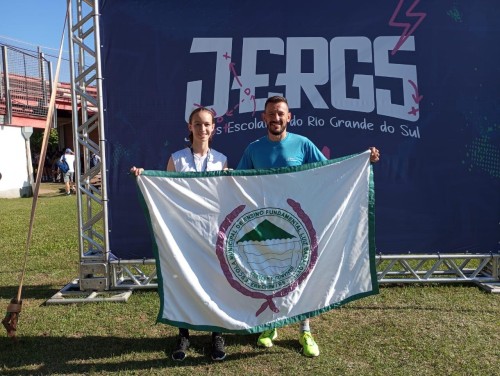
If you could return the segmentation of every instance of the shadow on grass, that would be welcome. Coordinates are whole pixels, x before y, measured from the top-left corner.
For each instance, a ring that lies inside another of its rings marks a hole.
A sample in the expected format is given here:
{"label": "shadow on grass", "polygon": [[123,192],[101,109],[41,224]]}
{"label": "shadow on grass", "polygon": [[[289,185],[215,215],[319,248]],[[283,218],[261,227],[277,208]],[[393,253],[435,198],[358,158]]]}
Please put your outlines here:
{"label": "shadow on grass", "polygon": [[403,306],[397,305],[386,305],[382,307],[378,306],[367,306],[349,307],[348,309],[352,311],[421,311],[458,313],[456,312],[467,313],[475,313],[479,312],[484,313],[497,313],[498,311],[494,309],[492,310],[484,309],[483,307],[479,307],[476,309],[472,309],[462,308],[458,309],[455,307],[428,307],[412,304]]}
{"label": "shadow on grass", "polygon": [[39,194],[39,199],[51,199],[59,197],[75,197],[75,195],[74,194],[67,196],[69,195],[66,195],[65,191],[63,188],[62,192],[46,193]]}
{"label": "shadow on grass", "polygon": [[[76,338],[42,336],[34,337],[20,337],[17,343],[6,337],[0,339],[0,361],[1,375],[66,374],[88,374],[94,372],[152,371],[166,368],[206,366],[214,363],[208,354],[210,346],[210,337],[209,333],[192,336],[192,344],[189,355],[183,362],[176,362],[170,359],[170,351],[175,347],[176,337],[158,338],[128,338],[91,336]],[[257,337],[253,335],[229,335],[225,335],[227,356],[223,363],[253,358],[267,353],[267,349],[260,349],[254,346],[254,351],[242,353],[230,352],[236,347],[254,345]],[[283,348],[289,347],[296,350],[298,341],[280,341],[275,344]]]}
{"label": "shadow on grass", "polygon": [[[24,285],[22,291],[22,299],[41,299],[46,300],[50,298],[60,290],[48,285],[42,285],[28,286]],[[0,299],[7,299],[9,300],[16,297],[18,290],[18,286],[0,286]]]}

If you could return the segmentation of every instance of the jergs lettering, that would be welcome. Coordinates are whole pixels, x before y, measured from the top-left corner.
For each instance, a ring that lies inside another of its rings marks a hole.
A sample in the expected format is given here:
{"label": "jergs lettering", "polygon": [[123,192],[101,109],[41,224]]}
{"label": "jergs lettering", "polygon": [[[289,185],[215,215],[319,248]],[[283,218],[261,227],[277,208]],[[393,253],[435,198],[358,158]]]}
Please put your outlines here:
{"label": "jergs lettering", "polygon": [[[417,70],[415,65],[391,62],[391,52],[398,40],[399,36],[379,36],[372,41],[366,37],[360,36],[334,37],[330,41],[321,37],[295,37],[284,40],[279,38],[243,38],[240,73],[238,77],[234,75],[234,63],[227,59],[232,58],[233,38],[193,38],[190,53],[215,53],[217,57],[214,74],[213,103],[203,103],[204,106],[210,107],[219,115],[236,112],[240,114],[262,111],[267,97],[273,95],[283,95],[287,97],[291,109],[301,108],[301,103],[309,102],[314,109],[335,109],[382,115],[414,122],[419,118],[419,111],[409,111],[415,104],[414,96],[417,85]],[[270,74],[262,73],[265,68],[257,61],[263,56],[261,51],[267,51],[271,54],[285,56],[285,63],[281,73],[277,74],[274,82],[270,82]],[[346,71],[346,51],[355,51],[358,63],[373,64],[373,74],[353,73],[351,82]],[[203,76],[200,80],[187,82],[186,117],[195,105],[201,103],[203,83]],[[313,51],[313,71],[303,72],[302,67],[302,51]],[[376,87],[376,77],[390,78],[394,84],[391,89]],[[265,97],[249,99],[249,93],[256,93],[256,88],[266,87],[270,90]],[[415,51],[414,37],[410,36],[398,50]],[[230,90],[239,90],[240,102],[236,105],[229,103]],[[324,98],[317,88],[329,84],[330,98]],[[357,98],[348,97],[347,93],[352,87],[358,92]],[[274,87],[284,88],[284,93],[272,91]],[[395,98],[402,98],[403,103],[396,103]],[[307,101],[302,101],[301,94],[307,96]],[[205,92],[211,88],[204,87]]]}

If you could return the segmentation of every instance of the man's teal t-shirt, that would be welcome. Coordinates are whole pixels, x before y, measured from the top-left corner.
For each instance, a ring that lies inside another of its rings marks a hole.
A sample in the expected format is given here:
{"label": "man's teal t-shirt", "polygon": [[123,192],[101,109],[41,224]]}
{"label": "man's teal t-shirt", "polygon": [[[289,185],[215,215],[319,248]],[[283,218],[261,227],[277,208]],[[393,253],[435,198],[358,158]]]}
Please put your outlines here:
{"label": "man's teal t-shirt", "polygon": [[321,161],[325,161],[326,159],[319,149],[307,138],[303,136],[291,133],[287,133],[286,137],[282,140],[277,142],[269,140],[267,135],[249,144],[244,153],[238,165],[237,169],[260,169],[275,168],[291,166],[298,166],[303,164]]}

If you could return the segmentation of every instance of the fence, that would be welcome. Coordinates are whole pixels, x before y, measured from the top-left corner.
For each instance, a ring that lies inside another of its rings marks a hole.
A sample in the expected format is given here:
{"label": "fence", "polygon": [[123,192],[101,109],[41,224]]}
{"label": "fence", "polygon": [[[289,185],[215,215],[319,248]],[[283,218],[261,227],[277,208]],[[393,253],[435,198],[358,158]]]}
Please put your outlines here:
{"label": "fence", "polygon": [[11,124],[14,117],[18,117],[42,119],[47,116],[50,97],[52,77],[51,70],[51,62],[46,59],[42,53],[38,52],[26,52],[13,46],[0,45],[0,124]]}

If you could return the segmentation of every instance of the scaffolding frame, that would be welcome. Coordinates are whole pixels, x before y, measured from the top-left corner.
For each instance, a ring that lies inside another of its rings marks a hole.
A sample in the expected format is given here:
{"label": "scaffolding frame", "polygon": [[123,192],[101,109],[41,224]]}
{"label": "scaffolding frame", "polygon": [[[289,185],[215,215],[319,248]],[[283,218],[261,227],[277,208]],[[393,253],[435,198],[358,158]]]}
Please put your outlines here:
{"label": "scaffolding frame", "polygon": [[[98,0],[70,0],[71,4],[69,11],[69,41],[74,143],[78,164],[75,172],[77,191],[80,261],[79,279],[74,280],[49,300],[47,304],[54,304],[96,301],[126,301],[134,290],[145,289],[156,289],[158,285],[155,259],[118,260],[110,258],[108,228],[108,202],[106,172],[106,147],[102,84],[99,25],[99,7]],[[380,284],[439,283],[473,283],[490,292],[500,292],[500,255],[492,253],[474,254],[436,254],[410,254],[390,255],[380,254],[376,256],[377,278]],[[90,168],[90,158],[92,152],[101,157],[100,163]],[[90,132],[97,129],[100,141],[96,143],[89,138]],[[83,161],[79,160],[82,155]]]}

